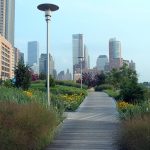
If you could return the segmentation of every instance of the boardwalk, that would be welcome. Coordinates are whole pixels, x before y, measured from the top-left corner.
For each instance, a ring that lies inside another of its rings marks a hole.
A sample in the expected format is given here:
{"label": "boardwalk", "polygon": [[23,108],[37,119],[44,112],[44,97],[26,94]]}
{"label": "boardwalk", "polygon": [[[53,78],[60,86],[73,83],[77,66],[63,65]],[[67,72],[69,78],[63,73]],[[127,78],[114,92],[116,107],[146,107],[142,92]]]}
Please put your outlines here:
{"label": "boardwalk", "polygon": [[88,96],[77,111],[72,113],[68,113],[67,119],[65,120],[61,129],[54,141],[46,150],[116,150],[113,143],[114,143],[114,139],[115,137],[118,124],[117,117],[117,112],[115,108],[115,103],[112,98],[108,97],[105,93],[101,92],[90,92]]}

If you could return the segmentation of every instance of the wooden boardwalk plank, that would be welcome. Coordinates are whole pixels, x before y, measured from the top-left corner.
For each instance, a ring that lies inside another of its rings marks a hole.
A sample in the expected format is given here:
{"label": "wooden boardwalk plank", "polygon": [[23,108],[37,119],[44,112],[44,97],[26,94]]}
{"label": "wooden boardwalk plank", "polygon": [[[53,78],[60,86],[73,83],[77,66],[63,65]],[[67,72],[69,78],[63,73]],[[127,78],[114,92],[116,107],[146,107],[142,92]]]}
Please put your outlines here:
{"label": "wooden boardwalk plank", "polygon": [[76,112],[70,113],[67,114],[67,118],[64,122],[62,127],[59,132],[52,144],[49,145],[46,150],[116,150],[115,146],[114,145],[114,139],[116,138],[118,125],[119,125],[119,122],[117,118],[118,114],[116,110],[115,102],[112,98],[108,97],[108,95],[102,92],[90,92],[88,96],[80,106],[78,110]]}

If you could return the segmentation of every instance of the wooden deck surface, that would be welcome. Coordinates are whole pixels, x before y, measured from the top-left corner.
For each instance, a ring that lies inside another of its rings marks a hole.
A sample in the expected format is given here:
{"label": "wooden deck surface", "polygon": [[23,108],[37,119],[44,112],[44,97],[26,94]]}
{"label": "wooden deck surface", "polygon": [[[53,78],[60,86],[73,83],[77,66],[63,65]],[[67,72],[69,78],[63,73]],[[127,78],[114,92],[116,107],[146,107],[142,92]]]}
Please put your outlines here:
{"label": "wooden deck surface", "polygon": [[102,92],[89,92],[89,94],[87,97],[76,112],[70,113],[67,114],[67,117],[64,122],[60,131],[53,142],[53,143],[48,146],[46,150],[116,150],[115,146],[114,145],[115,138],[117,134],[117,128],[119,124],[119,122],[117,118],[118,114],[116,108],[114,100],[112,98],[108,97],[108,95]]}

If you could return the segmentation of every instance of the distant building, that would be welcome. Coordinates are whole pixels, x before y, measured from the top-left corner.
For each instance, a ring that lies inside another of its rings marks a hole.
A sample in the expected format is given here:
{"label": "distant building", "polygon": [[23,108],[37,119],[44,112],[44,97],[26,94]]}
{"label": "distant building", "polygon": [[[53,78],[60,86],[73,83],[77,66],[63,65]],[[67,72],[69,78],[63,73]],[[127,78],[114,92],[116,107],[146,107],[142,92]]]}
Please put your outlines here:
{"label": "distant building", "polygon": [[135,70],[136,70],[136,64],[131,60],[132,61],[127,60],[123,60],[123,63],[127,65],[130,69]]}
{"label": "distant building", "polygon": [[28,63],[26,63],[30,66],[34,66],[32,65],[36,63],[38,66],[39,62],[39,43],[36,41],[31,41],[29,42],[28,43]]}
{"label": "distant building", "polygon": [[131,59],[131,62],[129,64],[129,68],[133,70],[136,70],[136,65]]}
{"label": "distant building", "polygon": [[0,78],[4,79],[2,80],[9,79],[10,79],[14,77],[14,52],[13,47],[10,42],[7,41],[4,37],[0,35]]}
{"label": "distant building", "polygon": [[[47,74],[47,54],[41,54],[39,61],[39,72],[42,73]],[[54,76],[54,71],[55,73],[54,69],[55,71],[54,65],[54,61],[52,56],[50,55],[49,54],[50,59],[48,60],[50,61],[49,64],[50,68],[49,69],[51,75]]]}
{"label": "distant building", "polygon": [[72,80],[72,76],[70,72],[69,73],[69,69],[67,69],[67,71],[65,75],[65,80]]}
{"label": "distant building", "polygon": [[23,52],[19,52],[19,60],[23,62],[24,63],[25,62],[24,59],[24,53]]}
{"label": "distant building", "polygon": [[116,40],[116,38],[113,38],[109,40],[109,62],[110,70],[112,70],[113,68],[120,69],[118,68],[122,67],[123,63],[123,60],[121,56],[121,42]]}
{"label": "distant building", "polygon": [[105,55],[100,55],[97,59],[96,66],[97,70],[102,71],[107,71],[108,61],[108,57]]}
{"label": "distant building", "polygon": [[[84,43],[84,39],[83,34],[73,34],[72,37],[72,41],[73,57],[73,74],[80,73],[81,71],[81,63],[82,65],[82,69],[85,70],[83,69],[88,69],[89,67],[89,59],[88,50],[85,44]],[[79,57],[83,57],[84,58],[79,58]],[[74,78],[74,75],[73,76]]]}
{"label": "distant building", "polygon": [[14,45],[14,31],[15,15],[15,0],[0,0],[0,34],[4,37],[5,37],[6,40],[10,42],[13,47]]}
{"label": "distant building", "polygon": [[17,66],[19,61],[22,61],[24,64],[24,53],[20,52],[20,50],[18,48],[14,47],[14,62],[15,66]]}
{"label": "distant building", "polygon": [[65,80],[65,73],[66,72],[62,71],[58,74],[57,79],[60,80]]}
{"label": "distant building", "polygon": [[35,63],[29,68],[31,69],[33,73],[39,75],[39,65]]}

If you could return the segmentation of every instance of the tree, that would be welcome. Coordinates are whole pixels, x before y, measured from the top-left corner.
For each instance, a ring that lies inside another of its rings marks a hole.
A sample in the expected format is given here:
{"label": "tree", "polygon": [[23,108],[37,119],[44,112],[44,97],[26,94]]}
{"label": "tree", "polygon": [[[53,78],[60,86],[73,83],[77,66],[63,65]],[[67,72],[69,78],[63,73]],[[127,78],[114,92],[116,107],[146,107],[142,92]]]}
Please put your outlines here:
{"label": "tree", "polygon": [[95,79],[96,85],[98,85],[105,84],[106,80],[106,76],[103,72],[100,74],[95,75]]}
{"label": "tree", "polygon": [[39,75],[39,79],[42,80],[46,80],[46,74],[41,72]]}
{"label": "tree", "polygon": [[[54,87],[56,84],[54,78],[53,79],[52,75],[49,76],[50,87]],[[45,87],[47,87],[47,81],[46,79]]]}
{"label": "tree", "polygon": [[29,66],[27,66],[21,61],[19,61],[18,66],[15,67],[15,72],[14,70],[15,76],[15,86],[18,88],[22,88],[24,90],[28,90],[29,86],[30,88],[31,80],[31,74],[29,68]]}

